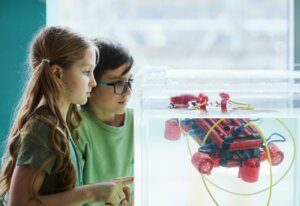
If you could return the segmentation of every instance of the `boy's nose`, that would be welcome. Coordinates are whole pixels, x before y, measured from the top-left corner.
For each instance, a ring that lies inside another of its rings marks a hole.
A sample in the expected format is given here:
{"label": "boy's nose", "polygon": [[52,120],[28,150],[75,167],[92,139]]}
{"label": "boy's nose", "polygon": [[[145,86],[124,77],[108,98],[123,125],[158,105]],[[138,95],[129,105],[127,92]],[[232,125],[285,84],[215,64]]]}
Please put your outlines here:
{"label": "boy's nose", "polygon": [[131,94],[132,90],[131,85],[127,84],[126,91],[123,93],[128,95]]}

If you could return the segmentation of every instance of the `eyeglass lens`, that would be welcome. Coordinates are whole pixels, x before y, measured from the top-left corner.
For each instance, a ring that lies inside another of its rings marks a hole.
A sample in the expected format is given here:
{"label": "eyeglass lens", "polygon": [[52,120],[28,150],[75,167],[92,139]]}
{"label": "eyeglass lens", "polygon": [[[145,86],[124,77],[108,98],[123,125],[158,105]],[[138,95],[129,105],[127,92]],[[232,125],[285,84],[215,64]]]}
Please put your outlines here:
{"label": "eyeglass lens", "polygon": [[130,90],[131,88],[131,81],[120,81],[116,83],[115,86],[115,93],[118,94],[122,94],[127,92],[129,86]]}

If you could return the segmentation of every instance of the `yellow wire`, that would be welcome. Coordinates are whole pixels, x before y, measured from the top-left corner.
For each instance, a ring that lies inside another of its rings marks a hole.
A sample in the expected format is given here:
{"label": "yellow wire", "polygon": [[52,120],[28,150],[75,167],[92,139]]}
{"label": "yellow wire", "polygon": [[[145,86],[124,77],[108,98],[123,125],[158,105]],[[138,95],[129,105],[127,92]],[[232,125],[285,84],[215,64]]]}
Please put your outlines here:
{"label": "yellow wire", "polygon": [[[280,120],[275,118],[275,120],[283,126],[289,134],[293,143],[293,156],[291,161],[287,169],[283,175],[272,185],[273,187],[278,184],[281,180],[285,178],[291,169],[295,161],[296,155],[296,142],[295,138],[289,128]],[[238,193],[230,191],[221,187],[205,177],[206,181],[207,181],[214,186],[223,191],[234,195],[241,196],[250,196],[258,194],[264,192],[270,188],[271,187],[267,187],[263,189],[256,192],[250,193]],[[261,119],[257,126],[261,124],[264,121]],[[189,144],[188,147],[190,147]],[[189,154],[192,155],[192,153]]]}
{"label": "yellow wire", "polygon": [[[189,140],[188,136],[188,132],[184,131],[181,126],[181,120],[179,117],[178,121],[179,129],[181,133],[185,136],[187,143],[189,145],[188,139]],[[190,154],[192,154],[191,150],[192,149],[188,146],[188,149]]]}
{"label": "yellow wire", "polygon": [[[216,205],[219,206],[219,205],[213,196],[208,187],[204,179],[204,177],[202,173],[201,174],[202,180],[205,187],[211,198]],[[179,119],[179,128],[182,133],[183,133],[187,140],[188,145],[189,145],[188,138],[188,133],[183,130],[181,126],[181,119]],[[208,136],[209,135],[206,135],[201,145],[204,144]],[[207,134],[209,134],[215,126],[218,126],[216,125],[212,126],[214,127],[211,127]],[[189,147],[189,151],[192,157],[192,155],[191,150],[189,146],[188,149]],[[221,121],[219,119],[219,121],[217,123]]]}
{"label": "yellow wire", "polygon": [[214,124],[209,130],[206,134],[201,145],[205,144],[206,141],[209,136],[209,135],[215,127],[219,125],[224,119],[225,118],[223,118],[219,120],[215,123]]}
{"label": "yellow wire", "polygon": [[[267,155],[270,168],[270,190],[267,205],[268,206],[270,202],[272,193],[272,172],[271,157],[270,152],[268,147],[267,146],[266,147]],[[206,141],[209,136],[209,135],[215,127],[219,125],[224,119],[223,117],[222,119],[220,119],[215,123],[214,124],[209,130],[206,134],[201,145],[205,144]],[[207,185],[204,177],[202,173],[201,172],[201,177],[204,185],[211,198],[216,205],[219,206],[219,205],[213,196]],[[255,125],[251,123],[249,123],[245,125],[246,127],[250,125],[253,125],[259,132],[260,133],[263,140],[265,144],[267,145],[265,138],[259,128]]]}
{"label": "yellow wire", "polygon": [[242,103],[233,101],[229,99],[229,102],[239,105],[243,105],[249,107],[251,107],[251,105],[246,103]]}
{"label": "yellow wire", "polygon": [[256,108],[252,107],[234,107],[231,109],[236,110],[253,110]]}
{"label": "yellow wire", "polygon": [[255,127],[258,131],[259,132],[262,139],[265,145],[266,150],[269,164],[270,178],[270,186],[269,195],[267,203],[267,206],[270,204],[272,193],[272,184],[273,180],[272,167],[272,162],[270,152],[267,141],[266,140],[263,134],[259,128],[255,125],[251,123],[249,123],[243,126],[247,127],[251,125]]}
{"label": "yellow wire", "polygon": [[201,104],[194,106],[194,109],[199,110],[201,110],[201,108],[199,108],[207,103],[207,101],[206,101]]}
{"label": "yellow wire", "polygon": [[180,132],[186,136],[187,134],[188,136],[188,132],[186,132],[186,131],[182,129],[181,124],[181,118],[179,118],[178,121],[179,128]]}
{"label": "yellow wire", "polygon": [[235,104],[239,105],[243,105],[246,107],[235,107],[231,109],[235,110],[252,110],[256,109],[249,104],[236,102],[229,99],[228,101]]}
{"label": "yellow wire", "polygon": [[[293,143],[293,154],[292,159],[287,169],[281,177],[272,185],[273,187],[275,186],[285,178],[291,169],[295,161],[296,157],[296,141],[294,136],[290,129],[279,119],[277,118],[275,118],[276,121],[284,127],[289,134],[290,137]],[[267,187],[261,190],[251,193],[239,193],[233,192],[221,187],[213,182],[203,175],[201,173],[202,179],[204,182],[203,178],[211,184],[217,188],[223,191],[233,195],[242,196],[250,196],[259,194],[268,190],[271,187]],[[189,142],[188,133],[183,130],[180,125],[180,128],[183,134],[185,135],[187,142],[190,155],[191,156],[193,155],[191,151],[190,143]],[[263,121],[263,119],[261,119],[256,126],[258,126],[257,127],[261,125]],[[207,136],[205,139],[209,136],[207,135],[205,136]],[[206,183],[205,186],[207,187]]]}
{"label": "yellow wire", "polygon": [[[216,200],[213,196],[210,190],[207,185],[203,174],[201,172],[201,175],[202,181],[209,195],[213,201],[217,206],[219,206],[218,202]],[[215,127],[221,123],[224,119],[225,118],[218,120],[209,130],[206,134],[201,144],[201,145],[205,144],[206,141],[209,136],[209,135]]]}

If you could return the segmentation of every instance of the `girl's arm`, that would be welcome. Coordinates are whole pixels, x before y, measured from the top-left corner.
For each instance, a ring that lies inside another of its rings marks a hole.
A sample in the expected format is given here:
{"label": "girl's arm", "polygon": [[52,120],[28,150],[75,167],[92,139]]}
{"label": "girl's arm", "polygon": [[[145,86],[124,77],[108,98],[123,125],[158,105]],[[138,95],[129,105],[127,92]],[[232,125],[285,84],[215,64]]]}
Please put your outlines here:
{"label": "girl's arm", "polygon": [[[43,196],[39,196],[39,199],[43,202],[43,206],[55,206],[59,205],[68,206],[80,206],[86,203],[99,202],[105,202],[111,205],[117,205],[126,197],[123,191],[123,187],[133,182],[133,177],[126,177],[120,179],[111,181],[93,184],[86,185],[72,189],[72,190],[55,194]],[[12,178],[10,189],[9,191],[8,206],[36,206],[41,205],[35,200],[28,201],[31,193],[30,190],[34,174],[34,170],[29,166],[16,166]],[[45,176],[45,172],[41,172],[37,177],[36,184],[34,185],[35,189],[39,190],[43,182]]]}

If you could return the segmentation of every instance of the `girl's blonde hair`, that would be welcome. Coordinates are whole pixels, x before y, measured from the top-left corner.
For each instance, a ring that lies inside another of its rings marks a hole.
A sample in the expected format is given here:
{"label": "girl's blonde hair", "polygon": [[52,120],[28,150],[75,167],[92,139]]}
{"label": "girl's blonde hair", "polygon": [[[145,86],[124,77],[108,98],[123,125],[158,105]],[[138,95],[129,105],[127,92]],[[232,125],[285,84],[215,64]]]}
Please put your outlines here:
{"label": "girl's blonde hair", "polygon": [[[50,126],[52,131],[49,135],[49,140],[51,148],[53,152],[36,171],[32,184],[31,189],[32,198],[37,198],[38,192],[33,189],[37,175],[40,171],[44,170],[48,163],[55,160],[55,164],[53,168],[52,172],[60,174],[62,182],[61,188],[55,188],[54,192],[59,192],[69,190],[75,186],[76,178],[76,171],[71,161],[69,143],[69,138],[66,134],[67,126],[75,133],[81,121],[76,105],[71,105],[69,109],[66,122],[63,118],[58,106],[59,99],[62,95],[63,87],[62,83],[51,70],[51,65],[58,65],[63,69],[68,69],[77,61],[83,58],[88,47],[94,47],[98,58],[98,50],[91,41],[67,28],[61,27],[47,27],[38,32],[34,38],[30,47],[29,62],[31,69],[30,76],[22,98],[16,111],[15,118],[9,133],[7,143],[6,153],[3,158],[2,165],[2,170],[0,178],[0,197],[6,194],[10,187],[13,172],[16,165],[16,161],[19,153],[20,135],[22,130],[26,129],[25,125],[32,113],[35,112],[42,99],[45,99],[45,105],[55,120],[47,118],[45,115],[35,115],[30,118],[37,118]],[[70,123],[73,116],[76,120],[76,124]]]}

